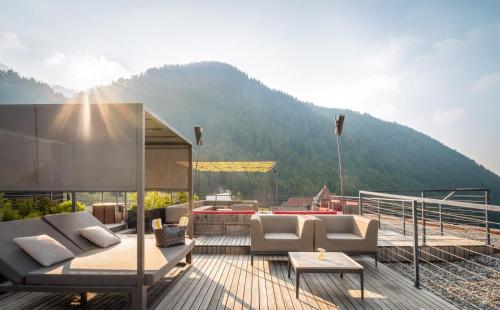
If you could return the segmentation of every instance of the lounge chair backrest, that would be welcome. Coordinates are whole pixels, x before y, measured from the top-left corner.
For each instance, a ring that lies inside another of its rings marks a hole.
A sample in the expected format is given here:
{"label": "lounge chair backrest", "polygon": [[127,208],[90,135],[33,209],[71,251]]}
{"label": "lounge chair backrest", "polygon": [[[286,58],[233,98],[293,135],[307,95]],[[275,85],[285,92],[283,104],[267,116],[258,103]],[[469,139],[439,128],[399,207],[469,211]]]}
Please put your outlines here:
{"label": "lounge chair backrest", "polygon": [[19,237],[24,237],[45,234],[55,239],[76,255],[81,254],[82,250],[40,218],[29,219],[5,222],[0,223],[0,271],[6,278],[13,282],[18,284],[23,282],[26,275],[32,271],[43,267],[16,244],[13,239]]}
{"label": "lounge chair backrest", "polygon": [[327,234],[328,233],[353,233],[353,216],[349,215],[313,215],[318,219],[324,221]]}
{"label": "lounge chair backrest", "polygon": [[169,206],[165,208],[165,221],[168,225],[169,224],[179,223],[180,218],[187,215],[188,213],[188,209],[187,205],[176,205],[174,206]]}
{"label": "lounge chair backrest", "polygon": [[100,226],[112,233],[109,229],[90,213],[86,211],[74,212],[49,215],[43,216],[43,219],[52,226],[59,232],[85,252],[97,248],[97,246],[80,235],[79,230],[85,228],[93,226]]}
{"label": "lounge chair backrest", "polygon": [[260,217],[262,224],[263,231],[266,233],[296,233],[298,224],[298,215],[260,215]]}

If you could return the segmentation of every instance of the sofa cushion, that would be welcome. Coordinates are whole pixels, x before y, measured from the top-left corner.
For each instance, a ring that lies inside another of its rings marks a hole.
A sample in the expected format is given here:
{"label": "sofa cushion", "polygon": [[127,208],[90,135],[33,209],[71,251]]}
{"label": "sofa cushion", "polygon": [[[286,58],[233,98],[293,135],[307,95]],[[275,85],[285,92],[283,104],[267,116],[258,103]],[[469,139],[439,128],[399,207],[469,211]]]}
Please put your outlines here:
{"label": "sofa cushion", "polygon": [[104,248],[120,242],[120,240],[118,237],[99,226],[93,226],[85,228],[79,230],[80,234],[87,239],[99,247]]}
{"label": "sofa cushion", "polygon": [[[136,285],[136,259],[137,239],[123,239],[122,242],[107,248],[98,248],[82,254],[71,260],[50,267],[42,268],[30,272],[26,277],[26,283],[31,284],[42,285],[46,284],[57,285],[100,286],[132,286]],[[186,239],[186,244],[178,246],[166,248],[157,248],[153,237],[145,240],[145,274],[144,285],[152,285],[158,281],[194,248],[194,241],[190,239]]]}
{"label": "sofa cushion", "polygon": [[173,206],[169,206],[165,208],[165,223],[168,224],[175,224],[179,223],[180,218],[187,215],[188,213],[188,209],[187,205],[177,205]]}
{"label": "sofa cushion", "polygon": [[59,262],[76,257],[73,253],[56,240],[53,238],[45,234],[41,235],[31,236],[14,238],[14,242],[18,245],[34,259],[38,262],[43,266],[47,267]]}
{"label": "sofa cushion", "polygon": [[269,233],[296,233],[298,224],[298,215],[265,215],[259,215],[262,224],[262,228],[264,232]]}
{"label": "sofa cushion", "polygon": [[267,240],[299,240],[300,238],[294,233],[265,233],[264,237],[266,241]]}
{"label": "sofa cushion", "polygon": [[355,234],[351,233],[327,233],[327,239],[330,240],[363,240],[363,239]]}

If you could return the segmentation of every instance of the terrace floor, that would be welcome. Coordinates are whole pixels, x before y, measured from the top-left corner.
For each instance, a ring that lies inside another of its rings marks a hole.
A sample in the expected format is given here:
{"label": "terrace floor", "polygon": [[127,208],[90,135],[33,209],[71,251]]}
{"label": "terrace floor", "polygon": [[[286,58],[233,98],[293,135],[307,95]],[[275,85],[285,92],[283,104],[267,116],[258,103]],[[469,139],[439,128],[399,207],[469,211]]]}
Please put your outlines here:
{"label": "terrace floor", "polygon": [[[346,275],[341,280],[338,274],[303,274],[299,299],[295,298],[294,284],[296,279],[293,270],[290,280],[287,276],[285,256],[256,256],[254,266],[250,265],[250,255],[193,255],[193,265],[186,267],[178,267],[148,291],[150,301],[148,309],[367,309],[455,309],[455,307],[427,290],[415,288],[411,281],[382,264],[375,269],[373,259],[366,257],[355,258],[365,267],[365,300],[360,298],[358,275]],[[10,293],[0,295],[0,309],[124,309],[129,304],[129,297],[118,294],[90,294],[88,305],[81,307],[70,304],[70,295],[62,293]]]}

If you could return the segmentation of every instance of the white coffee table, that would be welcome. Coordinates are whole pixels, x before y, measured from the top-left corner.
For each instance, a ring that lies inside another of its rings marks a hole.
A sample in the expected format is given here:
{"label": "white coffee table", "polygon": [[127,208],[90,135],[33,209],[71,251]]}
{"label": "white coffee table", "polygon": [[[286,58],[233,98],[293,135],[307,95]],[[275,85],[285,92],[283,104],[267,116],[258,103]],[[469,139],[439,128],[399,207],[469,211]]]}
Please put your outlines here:
{"label": "white coffee table", "polygon": [[363,273],[364,267],[342,252],[325,252],[325,260],[319,260],[318,258],[319,252],[288,252],[288,275],[289,279],[292,266],[296,274],[296,299],[299,295],[299,287],[300,275],[303,273],[340,273],[342,279],[344,273],[355,273],[360,275],[361,298],[364,298],[364,286]]}

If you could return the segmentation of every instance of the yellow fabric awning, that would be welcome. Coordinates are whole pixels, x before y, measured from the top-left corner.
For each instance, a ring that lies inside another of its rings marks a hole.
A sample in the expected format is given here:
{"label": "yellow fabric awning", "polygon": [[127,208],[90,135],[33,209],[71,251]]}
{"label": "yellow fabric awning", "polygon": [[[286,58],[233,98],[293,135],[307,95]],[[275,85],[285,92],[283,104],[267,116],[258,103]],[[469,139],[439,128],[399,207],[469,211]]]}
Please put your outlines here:
{"label": "yellow fabric awning", "polygon": [[[198,162],[197,169],[198,171],[209,172],[246,172],[265,173],[271,171],[275,167],[276,163],[275,161],[259,161],[237,162],[230,162],[227,161],[223,162]],[[195,168],[196,170],[196,164],[194,164]]]}

